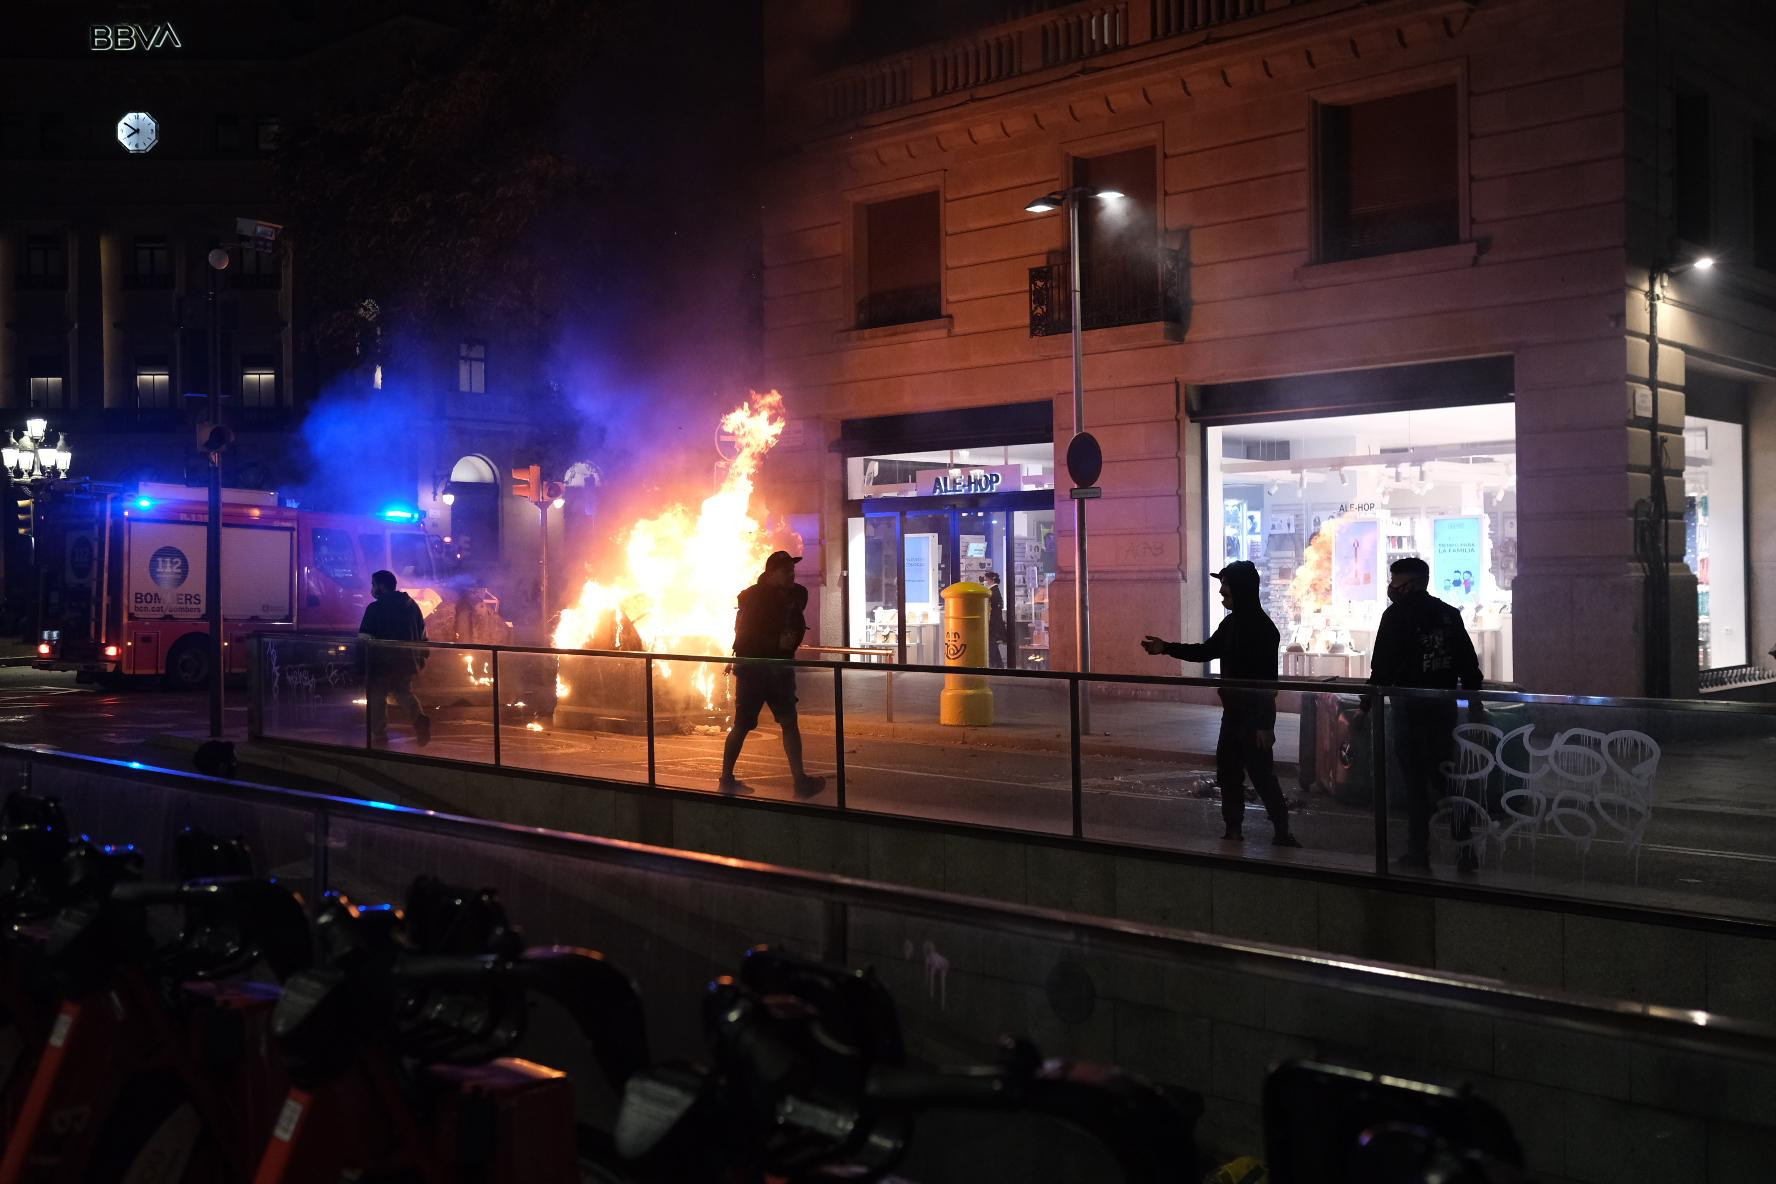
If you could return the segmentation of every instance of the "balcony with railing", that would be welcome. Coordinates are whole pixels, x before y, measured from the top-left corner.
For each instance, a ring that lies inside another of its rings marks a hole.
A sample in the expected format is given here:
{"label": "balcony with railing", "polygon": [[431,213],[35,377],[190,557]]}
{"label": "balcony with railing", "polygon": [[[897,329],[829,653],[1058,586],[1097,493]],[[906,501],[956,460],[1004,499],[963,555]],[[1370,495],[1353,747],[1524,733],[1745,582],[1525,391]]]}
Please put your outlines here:
{"label": "balcony with railing", "polygon": [[[1123,265],[1088,269],[1081,280],[1082,328],[1088,330],[1152,323],[1180,326],[1185,322],[1185,263],[1182,249],[1160,248],[1151,278],[1144,267]],[[1067,259],[1063,258],[1029,269],[1030,336],[1036,337],[1063,334],[1072,331]]]}
{"label": "balcony with railing", "polygon": [[927,99],[967,91],[1139,45],[1175,37],[1195,36],[1217,27],[1284,10],[1307,0],[1086,0],[1080,3],[1022,5],[1035,11],[925,45],[831,71],[811,83],[807,111],[816,123],[844,122]]}

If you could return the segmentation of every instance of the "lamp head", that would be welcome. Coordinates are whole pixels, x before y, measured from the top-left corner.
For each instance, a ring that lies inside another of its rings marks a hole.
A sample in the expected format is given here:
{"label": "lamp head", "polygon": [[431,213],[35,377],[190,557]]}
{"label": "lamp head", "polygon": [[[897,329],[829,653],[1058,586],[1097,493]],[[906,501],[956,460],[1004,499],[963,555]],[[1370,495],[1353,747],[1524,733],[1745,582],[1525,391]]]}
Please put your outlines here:
{"label": "lamp head", "polygon": [[1025,207],[1027,213],[1046,213],[1058,208],[1063,205],[1066,199],[1066,193],[1062,191],[1056,191],[1034,200]]}
{"label": "lamp head", "polygon": [[39,417],[33,417],[26,420],[26,434],[33,440],[41,440],[47,435],[47,420]]}
{"label": "lamp head", "polygon": [[1094,196],[1106,200],[1114,200],[1123,198],[1126,195],[1121,191],[1110,187],[1106,187],[1095,192]]}
{"label": "lamp head", "polygon": [[1713,268],[1716,261],[1714,257],[1710,255],[1704,255],[1694,261],[1693,266],[1696,270],[1700,270],[1705,271]]}

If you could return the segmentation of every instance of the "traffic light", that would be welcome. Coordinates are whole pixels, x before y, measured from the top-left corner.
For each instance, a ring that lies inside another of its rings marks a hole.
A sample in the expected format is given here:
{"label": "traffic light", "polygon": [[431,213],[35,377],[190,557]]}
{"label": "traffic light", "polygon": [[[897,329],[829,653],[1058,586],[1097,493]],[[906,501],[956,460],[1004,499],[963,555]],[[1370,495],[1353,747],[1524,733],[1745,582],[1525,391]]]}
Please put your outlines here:
{"label": "traffic light", "polygon": [[28,536],[33,533],[34,525],[34,498],[28,494],[18,498],[15,503],[15,534],[22,536]]}
{"label": "traffic light", "polygon": [[541,465],[532,465],[527,467],[515,467],[511,470],[513,481],[512,491],[513,495],[533,502],[537,501],[542,492]]}
{"label": "traffic light", "polygon": [[552,506],[558,506],[564,497],[565,489],[564,484],[556,480],[543,483],[539,504],[548,504]]}

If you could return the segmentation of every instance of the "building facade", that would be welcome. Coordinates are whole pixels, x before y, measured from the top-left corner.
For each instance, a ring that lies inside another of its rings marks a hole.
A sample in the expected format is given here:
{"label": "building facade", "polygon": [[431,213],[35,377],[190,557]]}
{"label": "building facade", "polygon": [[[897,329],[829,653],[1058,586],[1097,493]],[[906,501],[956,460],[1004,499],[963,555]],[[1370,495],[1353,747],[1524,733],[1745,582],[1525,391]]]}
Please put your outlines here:
{"label": "building facade", "polygon": [[[423,364],[384,379],[377,365],[375,324],[365,321],[363,364],[356,373],[327,373],[303,340],[302,267],[307,261],[284,242],[266,252],[243,246],[237,220],[284,223],[272,164],[288,121],[322,101],[372,108],[384,100],[390,68],[423,45],[456,35],[451,5],[295,3],[255,0],[222,8],[171,7],[150,19],[135,11],[113,19],[61,5],[32,5],[10,14],[8,43],[0,55],[0,366],[0,426],[16,430],[42,416],[71,445],[74,477],[107,482],[203,483],[208,462],[195,446],[213,384],[219,387],[223,420],[238,436],[223,465],[229,484],[277,491],[323,509],[375,513],[391,499],[426,510],[439,533],[481,569],[533,571],[539,546],[535,511],[508,498],[508,468],[524,462],[537,384],[535,366],[469,334],[432,344]],[[324,398],[364,407],[365,434],[380,437],[368,459],[304,433],[311,412]],[[9,624],[18,622],[30,597],[28,538],[7,531]],[[398,389],[407,403],[401,431],[390,431],[376,408]],[[218,285],[219,374],[210,375],[211,283]],[[206,258],[219,245],[231,256],[219,275]]]}
{"label": "building facade", "polygon": [[904,19],[892,54],[869,5],[845,22],[786,4],[767,8],[767,99],[774,139],[764,190],[765,369],[806,429],[766,472],[772,504],[817,516],[822,639],[935,660],[940,587],[993,569],[1003,575],[1012,665],[1074,667],[1074,511],[1063,456],[1073,433],[1067,211],[1027,209],[1070,187],[1078,204],[1085,426],[1103,445],[1102,497],[1088,504],[1093,669],[1152,672],[1140,636],[1201,637],[1219,613],[1209,574],[1236,557],[1259,564],[1292,676],[1363,675],[1391,559],[1424,556],[1438,596],[1462,606],[1490,678],[1543,692],[1695,693],[1702,671],[1754,665],[1776,640],[1776,465],[1759,463],[1776,424],[1776,92],[1762,67],[1776,30],[1760,4],[1570,3],[1101,0],[980,10],[976,21]]}

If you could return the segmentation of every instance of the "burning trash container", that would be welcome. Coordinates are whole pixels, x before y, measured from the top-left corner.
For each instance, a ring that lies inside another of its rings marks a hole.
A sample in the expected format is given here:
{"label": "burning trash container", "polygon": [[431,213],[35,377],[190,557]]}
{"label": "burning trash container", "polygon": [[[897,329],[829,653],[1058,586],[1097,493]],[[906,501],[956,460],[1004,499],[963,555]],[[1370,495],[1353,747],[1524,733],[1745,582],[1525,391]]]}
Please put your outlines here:
{"label": "burning trash container", "polygon": [[[943,589],[944,611],[943,635],[945,666],[982,668],[989,663],[989,619],[991,590],[980,583],[964,581]],[[992,689],[986,678],[951,673],[945,676],[945,685],[940,696],[940,724],[947,726],[991,726],[994,721],[994,702]]]}
{"label": "burning trash container", "polygon": [[[641,657],[650,651],[626,604],[601,617],[585,648],[635,654],[634,658],[566,654],[560,657],[554,718],[556,726],[585,730],[643,734],[647,728],[646,664]],[[731,685],[720,662],[700,663],[657,661],[653,663],[653,702],[656,730],[688,733],[699,727],[722,727],[731,713]]]}

